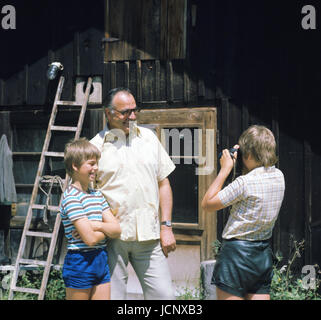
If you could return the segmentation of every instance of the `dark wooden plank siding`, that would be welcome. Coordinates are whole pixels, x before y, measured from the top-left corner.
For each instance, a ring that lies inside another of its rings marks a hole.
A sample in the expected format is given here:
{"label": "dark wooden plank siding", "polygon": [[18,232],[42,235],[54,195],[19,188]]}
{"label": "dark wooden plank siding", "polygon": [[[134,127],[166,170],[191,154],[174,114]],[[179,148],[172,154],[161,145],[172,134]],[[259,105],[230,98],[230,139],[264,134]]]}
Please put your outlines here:
{"label": "dark wooden plank siding", "polygon": [[[1,37],[4,42],[9,44],[1,54],[2,67],[1,74],[1,97],[0,102],[2,106],[37,105],[41,106],[48,102],[49,84],[46,75],[48,64],[54,61],[60,61],[65,67],[64,72],[66,79],[62,98],[70,100],[74,96],[75,76],[103,75],[103,48],[101,40],[104,36],[104,19],[103,12],[104,0],[96,1],[88,8],[78,1],[73,0],[68,2],[68,6],[62,1],[36,3],[35,1],[28,2],[19,2],[15,3],[16,11],[20,14],[17,23],[17,29],[10,34],[1,30]],[[98,11],[102,15],[97,15]]]}
{"label": "dark wooden plank siding", "polygon": [[12,129],[10,125],[10,112],[6,111],[8,112],[1,112],[0,115],[0,140],[2,136],[2,135],[6,135],[8,143],[10,149],[12,149]]}
{"label": "dark wooden plank siding", "polygon": [[2,104],[5,105],[21,105],[25,104],[27,99],[26,95],[27,89],[27,80],[26,78],[28,73],[28,69],[27,66],[21,70],[4,81],[3,82],[3,95]]}
{"label": "dark wooden plank siding", "polygon": [[185,58],[186,54],[186,16],[187,0],[157,0],[149,1],[137,0],[134,2],[130,2],[123,0],[106,0],[106,10],[107,14],[106,23],[105,61],[151,60],[160,59],[164,60],[181,59]]}
{"label": "dark wooden plank siding", "polygon": [[103,30],[92,28],[90,28],[80,33],[79,34],[79,41],[77,41],[78,48],[76,49],[79,61],[79,71],[77,74],[86,76],[93,75],[101,75],[103,67],[103,50],[101,41],[104,35]]}
{"label": "dark wooden plank siding", "polygon": [[311,164],[311,166],[306,169],[307,180],[306,183],[306,211],[310,224],[308,225],[307,232],[308,233],[307,237],[309,241],[309,255],[306,261],[308,263],[321,265],[321,248],[320,244],[321,228],[321,200],[320,202],[321,186],[320,180],[321,174],[321,155],[310,152],[307,155],[308,161],[307,165]]}
{"label": "dark wooden plank siding", "polygon": [[48,56],[45,56],[40,59],[28,67],[27,79],[26,89],[27,93],[27,101],[26,101],[28,105],[44,105],[46,97],[47,85],[48,81],[46,77],[46,71],[48,67],[49,62],[48,60]]}
{"label": "dark wooden plank siding", "polygon": [[[50,109],[49,98],[56,89],[50,87],[45,77],[48,63],[57,60],[64,64],[66,79],[63,95],[63,99],[74,99],[75,78],[79,76],[101,75],[103,84],[103,99],[108,90],[117,86],[129,87],[143,108],[159,108],[213,106],[217,107],[218,150],[234,145],[242,131],[252,124],[264,124],[272,130],[276,138],[279,158],[278,167],[284,172],[286,181],[286,192],[279,218],[276,223],[273,239],[273,248],[282,252],[285,256],[289,255],[291,234],[297,240],[306,239],[305,263],[312,262],[321,264],[321,256],[319,243],[321,231],[321,157],[319,135],[320,122],[319,111],[321,73],[320,68],[320,28],[311,32],[305,32],[300,29],[300,5],[296,3],[275,5],[268,1],[187,1],[187,9],[196,4],[196,23],[191,27],[191,12],[187,11],[186,59],[162,59],[168,52],[157,56],[155,52],[160,49],[155,38],[149,51],[145,53],[135,49],[133,58],[103,63],[106,48],[100,43],[106,32],[104,21],[105,0],[101,0],[90,3],[72,0],[66,4],[61,0],[53,2],[17,2],[17,12],[25,12],[20,15],[17,30],[10,34],[0,31],[1,40],[8,44],[8,49],[0,52],[0,61],[5,62],[0,71],[0,132],[10,132],[6,119],[12,124],[20,117],[22,122],[33,121],[33,117],[27,114],[35,109],[35,116],[45,129],[48,120],[42,111]],[[90,138],[101,128],[102,111],[96,106],[90,106],[84,131]],[[217,232],[220,237],[229,212],[218,213]],[[166,17],[155,10],[151,30]],[[10,138],[14,147],[20,143],[14,132]],[[171,1],[162,1],[161,10],[168,10]],[[26,190],[21,190],[21,201],[26,202],[28,197]],[[156,6],[159,1],[152,1],[147,9]],[[172,22],[165,21],[170,29]],[[29,159],[24,166],[33,162]]]}

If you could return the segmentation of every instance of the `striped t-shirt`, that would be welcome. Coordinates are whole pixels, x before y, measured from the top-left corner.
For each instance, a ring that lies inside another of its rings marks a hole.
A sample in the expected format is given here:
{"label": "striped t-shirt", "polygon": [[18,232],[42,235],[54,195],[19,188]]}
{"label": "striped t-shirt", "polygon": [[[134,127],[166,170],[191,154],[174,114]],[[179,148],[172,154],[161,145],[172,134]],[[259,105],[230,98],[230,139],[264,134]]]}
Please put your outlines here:
{"label": "striped t-shirt", "polygon": [[87,245],[80,239],[75,239],[72,235],[72,231],[76,229],[73,223],[75,220],[86,217],[90,220],[102,221],[102,212],[109,208],[108,204],[101,192],[90,188],[87,194],[70,184],[64,192],[60,208],[60,212],[65,232],[66,237],[68,241],[67,248],[70,250],[74,250],[94,248],[104,248],[106,244],[106,239],[91,247]]}

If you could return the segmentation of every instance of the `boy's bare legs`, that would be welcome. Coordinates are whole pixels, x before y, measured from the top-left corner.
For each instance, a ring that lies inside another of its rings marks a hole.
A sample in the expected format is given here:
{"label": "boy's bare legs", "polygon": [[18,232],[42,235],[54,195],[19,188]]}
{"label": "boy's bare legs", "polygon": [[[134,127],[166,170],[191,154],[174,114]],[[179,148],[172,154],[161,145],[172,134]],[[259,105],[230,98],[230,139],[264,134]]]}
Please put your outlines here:
{"label": "boy's bare legs", "polygon": [[66,288],[66,299],[69,300],[110,300],[110,283],[106,283],[87,289],[80,289]]}
{"label": "boy's bare legs", "polygon": [[90,299],[93,300],[110,300],[110,296],[111,290],[110,282],[102,284],[96,286],[92,288],[91,296]]}
{"label": "boy's bare legs", "polygon": [[245,299],[238,296],[233,295],[229,293],[218,288],[216,288],[217,298],[217,300],[243,300]]}
{"label": "boy's bare legs", "polygon": [[270,300],[270,295],[268,294],[247,294],[245,298],[247,300]]}
{"label": "boy's bare legs", "polygon": [[245,299],[231,294],[218,288],[216,288],[217,296],[217,300],[270,300],[270,295],[268,294],[247,294],[245,297]]}
{"label": "boy's bare legs", "polygon": [[66,299],[69,300],[89,300],[91,294],[92,288],[86,289],[82,289],[66,288]]}

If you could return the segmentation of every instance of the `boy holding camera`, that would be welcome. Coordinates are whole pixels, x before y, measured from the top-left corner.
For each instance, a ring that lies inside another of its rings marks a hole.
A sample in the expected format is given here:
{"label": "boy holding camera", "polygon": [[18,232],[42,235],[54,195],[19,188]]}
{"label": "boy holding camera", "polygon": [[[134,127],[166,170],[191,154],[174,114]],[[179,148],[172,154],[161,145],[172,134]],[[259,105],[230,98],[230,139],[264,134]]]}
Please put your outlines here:
{"label": "boy holding camera", "polygon": [[237,158],[237,151],[234,152],[232,157],[229,150],[224,149],[220,161],[221,168],[217,176],[203,198],[202,207],[208,211],[216,211],[232,205],[228,220],[222,235],[223,240],[221,249],[217,259],[212,278],[212,283],[216,285],[218,300],[233,299],[247,300],[262,299],[270,299],[270,287],[273,273],[272,266],[272,251],[270,247],[269,240],[283,200],[285,187],[284,177],[281,171],[274,166],[277,161],[276,152],[276,143],[272,132],[264,126],[253,125],[243,132],[234,148],[240,150],[242,154],[243,169],[242,174],[222,190],[223,185],[232,170]]}

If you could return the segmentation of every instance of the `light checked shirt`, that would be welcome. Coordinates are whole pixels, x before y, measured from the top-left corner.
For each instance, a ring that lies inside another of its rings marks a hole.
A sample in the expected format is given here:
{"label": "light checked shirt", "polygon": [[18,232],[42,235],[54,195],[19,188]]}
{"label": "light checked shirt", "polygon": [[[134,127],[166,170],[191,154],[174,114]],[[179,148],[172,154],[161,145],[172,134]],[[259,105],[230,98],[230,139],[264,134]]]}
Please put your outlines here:
{"label": "light checked shirt", "polygon": [[222,235],[223,239],[237,238],[237,239],[254,241],[259,240],[268,240],[272,235],[272,231],[282,203],[284,195],[285,185],[283,173],[273,165],[272,167],[259,167],[254,169],[247,174],[240,176],[218,193],[218,196],[224,206],[232,206],[228,220]]}
{"label": "light checked shirt", "polygon": [[120,221],[121,233],[120,239],[126,241],[145,241],[160,238],[159,203],[159,190],[158,183],[166,178],[175,168],[175,166],[155,134],[149,129],[134,124],[130,130],[129,136],[127,138],[123,131],[118,129],[112,129],[110,131],[107,127],[96,135],[90,142],[96,146],[101,152],[101,157],[98,164],[99,169],[97,175],[96,187],[102,192],[110,206],[112,211]]}

